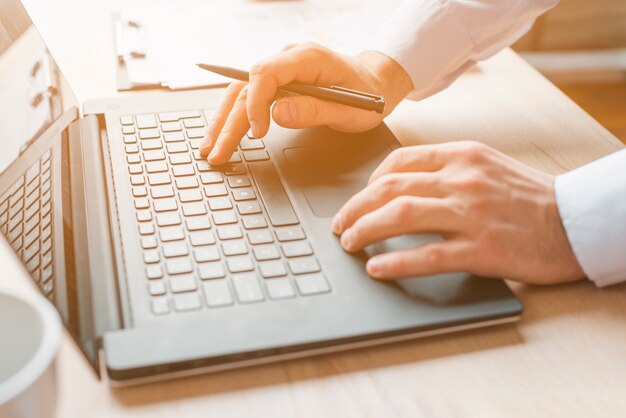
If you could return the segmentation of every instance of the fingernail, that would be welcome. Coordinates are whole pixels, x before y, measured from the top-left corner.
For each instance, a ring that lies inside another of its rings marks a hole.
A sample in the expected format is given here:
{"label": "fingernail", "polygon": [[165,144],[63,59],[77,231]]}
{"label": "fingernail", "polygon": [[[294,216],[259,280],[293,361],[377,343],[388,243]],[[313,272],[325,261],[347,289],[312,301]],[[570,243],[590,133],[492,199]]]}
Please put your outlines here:
{"label": "fingernail", "polygon": [[258,125],[256,121],[251,120],[250,123],[250,129],[252,133],[255,138],[260,138],[261,136],[259,130]]}
{"label": "fingernail", "polygon": [[367,271],[372,277],[377,278],[381,277],[382,269],[382,260],[378,257],[374,257],[369,260],[366,265],[366,269]]}
{"label": "fingernail", "polygon": [[352,251],[352,234],[350,230],[348,229],[342,234],[341,239],[341,244],[344,249],[348,251]]}
{"label": "fingernail", "polygon": [[217,150],[214,148],[210,153],[208,157],[207,156],[207,160],[209,163],[213,163],[213,159],[215,158],[217,154]]}
{"label": "fingernail", "polygon": [[341,218],[339,215],[335,215],[335,216],[332,221],[331,227],[334,234],[338,235],[341,233],[342,225]]}
{"label": "fingernail", "polygon": [[295,107],[292,102],[287,100],[283,100],[276,103],[277,109],[277,113],[282,123],[293,123],[296,118],[296,114]]}

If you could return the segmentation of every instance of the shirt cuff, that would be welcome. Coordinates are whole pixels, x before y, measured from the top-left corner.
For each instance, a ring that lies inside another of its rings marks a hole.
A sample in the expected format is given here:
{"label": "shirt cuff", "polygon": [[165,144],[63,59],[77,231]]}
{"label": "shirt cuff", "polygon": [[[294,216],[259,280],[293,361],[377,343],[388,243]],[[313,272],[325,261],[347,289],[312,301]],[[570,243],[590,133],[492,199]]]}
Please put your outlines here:
{"label": "shirt cuff", "polygon": [[465,28],[436,0],[404,1],[396,11],[374,41],[371,49],[381,52],[398,62],[409,75],[415,88],[410,97],[417,99],[426,97],[449,84],[472,64],[467,61],[473,44]]}
{"label": "shirt cuff", "polygon": [[599,288],[626,280],[626,150],[622,150],[567,173],[557,176],[555,184],[555,192],[559,212],[571,246],[584,272]]}

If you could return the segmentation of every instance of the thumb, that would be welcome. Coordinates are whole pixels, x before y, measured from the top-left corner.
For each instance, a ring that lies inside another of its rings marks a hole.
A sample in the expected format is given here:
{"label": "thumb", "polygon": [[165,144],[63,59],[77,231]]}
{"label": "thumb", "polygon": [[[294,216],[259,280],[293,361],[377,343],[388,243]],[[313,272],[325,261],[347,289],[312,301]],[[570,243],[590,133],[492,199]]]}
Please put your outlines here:
{"label": "thumb", "polygon": [[280,125],[287,128],[303,128],[321,125],[341,125],[348,120],[347,116],[353,110],[338,104],[320,100],[309,96],[290,96],[277,100],[272,109],[272,116],[275,122]]}

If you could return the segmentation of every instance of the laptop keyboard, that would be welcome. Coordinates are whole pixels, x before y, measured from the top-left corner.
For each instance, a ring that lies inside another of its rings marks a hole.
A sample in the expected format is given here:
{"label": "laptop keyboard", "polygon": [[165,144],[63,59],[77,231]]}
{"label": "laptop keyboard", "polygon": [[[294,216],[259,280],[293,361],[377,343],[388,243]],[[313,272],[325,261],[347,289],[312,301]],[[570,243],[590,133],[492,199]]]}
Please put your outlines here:
{"label": "laptop keyboard", "polygon": [[133,199],[145,266],[146,288],[151,298],[151,310],[156,315],[322,294],[331,290],[312,248],[266,151],[263,140],[244,138],[227,165],[217,167],[209,165],[199,154],[198,147],[205,133],[206,112],[184,111],[180,112],[123,116],[120,120]]}
{"label": "laptop keyboard", "polygon": [[32,277],[47,297],[52,298],[54,286],[52,222],[53,224],[51,189],[51,153],[49,149],[43,156],[0,197],[0,229],[16,252],[25,264]]}

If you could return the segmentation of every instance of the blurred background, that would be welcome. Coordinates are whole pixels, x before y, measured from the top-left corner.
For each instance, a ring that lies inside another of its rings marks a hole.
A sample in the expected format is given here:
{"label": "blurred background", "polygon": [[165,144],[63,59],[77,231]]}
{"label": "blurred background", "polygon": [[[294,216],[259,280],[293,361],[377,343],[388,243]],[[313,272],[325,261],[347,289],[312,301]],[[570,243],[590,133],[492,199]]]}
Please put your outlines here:
{"label": "blurred background", "polygon": [[562,0],[558,6],[538,19],[532,30],[514,46],[514,49],[553,82],[563,91],[621,140],[626,144],[626,0]]}

